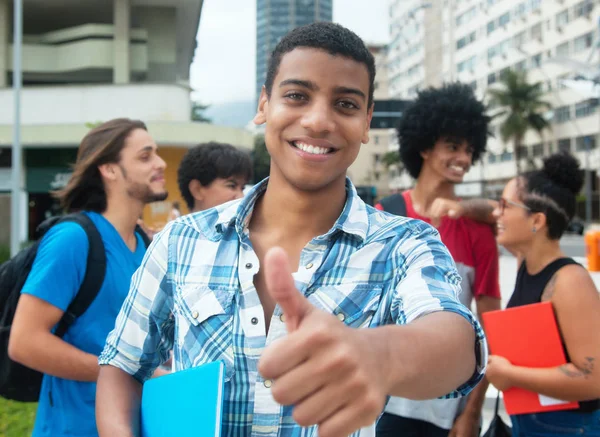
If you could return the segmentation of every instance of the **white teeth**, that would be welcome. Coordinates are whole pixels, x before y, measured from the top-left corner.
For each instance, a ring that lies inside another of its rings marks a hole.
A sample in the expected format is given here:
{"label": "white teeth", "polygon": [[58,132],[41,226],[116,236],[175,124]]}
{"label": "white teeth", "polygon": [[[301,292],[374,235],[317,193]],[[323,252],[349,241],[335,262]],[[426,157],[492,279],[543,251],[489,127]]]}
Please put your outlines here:
{"label": "white teeth", "polygon": [[464,168],[457,166],[450,166],[450,170],[451,169],[458,172],[464,172],[465,170]]}
{"label": "white teeth", "polygon": [[293,142],[294,146],[307,153],[312,154],[326,154],[330,152],[332,150],[329,148],[324,148],[311,145],[305,143],[297,142]]}

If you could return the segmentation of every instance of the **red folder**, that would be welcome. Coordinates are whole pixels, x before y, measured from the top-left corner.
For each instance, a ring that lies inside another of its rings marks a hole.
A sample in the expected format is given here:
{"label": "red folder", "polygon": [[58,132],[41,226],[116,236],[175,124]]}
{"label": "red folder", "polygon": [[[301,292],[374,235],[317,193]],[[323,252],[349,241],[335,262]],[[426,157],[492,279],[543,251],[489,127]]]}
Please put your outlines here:
{"label": "red folder", "polygon": [[[537,368],[556,367],[566,363],[566,359],[551,302],[543,302],[502,310],[486,312],[482,315],[491,354],[505,357],[514,365]],[[578,408],[579,404],[575,402],[559,401],[519,388],[514,387],[502,393],[506,411],[510,415],[544,412]]]}

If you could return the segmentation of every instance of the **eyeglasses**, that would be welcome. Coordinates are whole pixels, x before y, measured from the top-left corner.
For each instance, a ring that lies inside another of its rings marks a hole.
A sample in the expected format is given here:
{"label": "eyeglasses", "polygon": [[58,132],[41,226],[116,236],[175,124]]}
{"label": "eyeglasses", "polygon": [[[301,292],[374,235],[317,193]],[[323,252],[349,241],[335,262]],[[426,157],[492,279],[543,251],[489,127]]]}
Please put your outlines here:
{"label": "eyeglasses", "polygon": [[527,211],[531,211],[531,210],[528,206],[519,203],[513,202],[504,198],[500,198],[498,202],[498,207],[500,214],[503,214],[508,204],[516,207],[518,207]]}

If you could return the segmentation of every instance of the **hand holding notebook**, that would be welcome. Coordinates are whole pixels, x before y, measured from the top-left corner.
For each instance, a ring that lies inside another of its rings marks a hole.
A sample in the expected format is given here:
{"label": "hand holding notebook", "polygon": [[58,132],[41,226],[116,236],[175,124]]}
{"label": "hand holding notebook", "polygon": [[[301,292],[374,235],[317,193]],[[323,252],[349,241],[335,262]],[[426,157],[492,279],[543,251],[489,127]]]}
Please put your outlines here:
{"label": "hand holding notebook", "polygon": [[148,380],[143,386],[141,409],[141,423],[142,437],[169,437],[173,436],[182,437],[220,437],[223,396],[224,365],[221,361],[211,363]]}
{"label": "hand holding notebook", "polygon": [[[502,310],[483,313],[483,320],[491,353],[505,358],[513,364],[519,366],[535,368],[555,367],[567,363],[553,309],[549,301]],[[554,399],[516,387],[514,387],[502,393],[507,413],[511,415],[573,409],[580,405],[576,402],[570,402]]]}

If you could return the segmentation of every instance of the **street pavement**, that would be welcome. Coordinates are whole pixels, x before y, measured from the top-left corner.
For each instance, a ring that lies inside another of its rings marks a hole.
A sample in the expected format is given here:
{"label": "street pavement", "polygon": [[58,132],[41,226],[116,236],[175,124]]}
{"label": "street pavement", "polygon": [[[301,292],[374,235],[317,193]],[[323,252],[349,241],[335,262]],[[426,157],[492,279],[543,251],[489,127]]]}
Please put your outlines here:
{"label": "street pavement", "polygon": [[[517,271],[516,259],[505,251],[501,249],[500,264],[500,281],[502,300],[502,308],[505,308],[514,288]],[[572,235],[566,235],[561,240],[561,247],[565,254],[573,258],[587,268],[587,261],[585,257],[585,245],[583,237]],[[486,395],[486,399],[483,412],[483,430],[486,431],[493,416],[497,392],[493,387],[490,387]],[[598,289],[600,289],[600,272],[590,272],[592,278]],[[500,414],[508,425],[510,425],[510,421],[501,402]]]}

